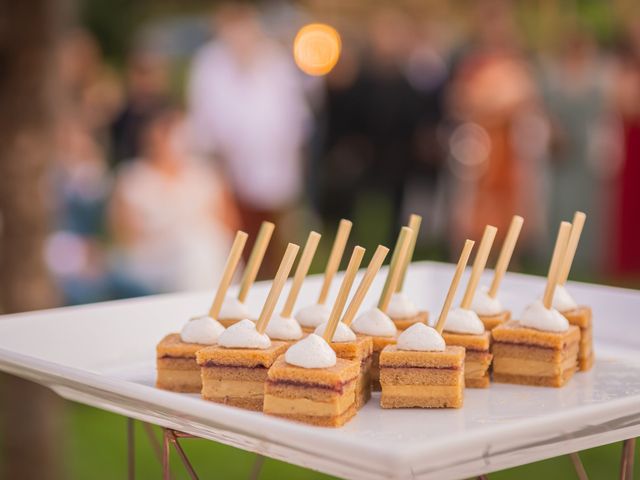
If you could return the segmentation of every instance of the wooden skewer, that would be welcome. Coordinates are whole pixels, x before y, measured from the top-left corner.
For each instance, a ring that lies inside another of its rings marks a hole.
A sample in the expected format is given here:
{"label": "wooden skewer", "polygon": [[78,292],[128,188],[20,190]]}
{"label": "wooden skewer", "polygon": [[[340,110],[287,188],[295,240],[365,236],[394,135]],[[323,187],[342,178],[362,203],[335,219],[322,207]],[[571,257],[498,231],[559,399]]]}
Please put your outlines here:
{"label": "wooden skewer", "polygon": [[467,239],[464,245],[451,283],[435,328],[441,334],[445,325],[446,320],[458,287],[462,275],[467,265],[470,254],[475,242]]}
{"label": "wooden skewer", "polygon": [[412,214],[409,220],[408,227],[412,229],[413,231],[405,261],[402,266],[400,277],[396,290],[398,292],[402,291],[407,273],[408,267],[413,257],[418,236],[422,220],[421,216],[416,214]]}
{"label": "wooden skewer", "polygon": [[586,215],[583,212],[577,211],[574,215],[566,252],[562,263],[558,279],[559,284],[564,285],[567,281],[575,255],[582,231],[586,219]]}
{"label": "wooden skewer", "polygon": [[411,237],[413,233],[409,227],[402,227],[399,236],[396,248],[397,248],[398,252],[396,265],[390,265],[386,282],[381,295],[378,305],[378,307],[381,311],[386,312],[392,295],[395,291],[401,271],[400,267],[403,263],[407,253]]}
{"label": "wooden skewer", "polygon": [[352,222],[343,218],[339,224],[339,226],[325,271],[325,275],[321,290],[318,299],[318,304],[323,304],[326,302],[330,289],[333,278],[339,267],[344,251],[352,226]]}
{"label": "wooden skewer", "polygon": [[346,271],[337,297],[332,309],[324,332],[323,337],[327,342],[331,342],[339,321],[350,291],[364,255],[365,249],[357,245],[354,249]]}
{"label": "wooden skewer", "polygon": [[387,247],[380,245],[379,244],[369,264],[365,274],[361,281],[357,290],[348,306],[346,311],[341,321],[347,325],[351,324],[367,293],[375,277],[379,271],[389,251]]}
{"label": "wooden skewer", "polygon": [[255,281],[258,272],[264,258],[265,253],[273,233],[275,226],[272,222],[264,222],[262,223],[242,277],[239,292],[237,297],[241,302],[245,301],[252,286]]}
{"label": "wooden skewer", "polygon": [[517,215],[514,215],[511,222],[497,261],[493,279],[490,287],[488,293],[491,298],[496,298],[500,284],[507,270],[516,244],[524,221],[522,217]]}
{"label": "wooden skewer", "polygon": [[287,298],[281,314],[284,317],[291,317],[296,301],[305,278],[308,272],[316,251],[321,235],[313,230],[309,234],[295,273],[293,281]]}
{"label": "wooden skewer", "polygon": [[296,256],[299,250],[299,246],[289,242],[276,274],[266,300],[256,324],[256,329],[261,335],[265,331],[269,321],[271,318],[277,302],[291,270]]}
{"label": "wooden skewer", "polygon": [[461,308],[466,309],[470,308],[472,301],[480,279],[480,277],[485,267],[497,230],[496,226],[486,225],[474,262],[465,293],[464,294],[461,304]]}
{"label": "wooden skewer", "polygon": [[242,231],[238,231],[233,242],[217,291],[209,311],[209,316],[215,320],[219,314],[227,291],[231,283],[232,279],[237,267],[247,240],[248,234]]}
{"label": "wooden skewer", "polygon": [[556,285],[557,285],[560,267],[567,248],[568,240],[571,228],[571,224],[569,222],[563,221],[560,225],[547,277],[547,282],[543,297],[543,301],[544,307],[548,309],[551,308]]}

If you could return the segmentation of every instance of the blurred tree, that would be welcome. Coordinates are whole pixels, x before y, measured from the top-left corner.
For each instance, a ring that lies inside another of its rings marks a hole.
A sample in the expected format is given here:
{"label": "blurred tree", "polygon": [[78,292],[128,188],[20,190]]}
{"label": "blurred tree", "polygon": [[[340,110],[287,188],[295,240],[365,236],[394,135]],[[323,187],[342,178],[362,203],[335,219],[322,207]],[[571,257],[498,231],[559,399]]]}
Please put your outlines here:
{"label": "blurred tree", "polygon": [[[43,260],[43,246],[47,228],[46,196],[44,186],[45,169],[53,151],[54,103],[57,99],[55,76],[56,41],[67,4],[63,1],[34,0],[27,2],[0,0],[0,106],[0,284],[0,309],[5,313],[46,308],[56,304],[56,297]],[[59,418],[60,400],[45,388],[14,377],[4,376],[3,403],[1,410],[3,417],[3,469],[0,478],[21,479],[42,479],[59,478],[56,424]]]}

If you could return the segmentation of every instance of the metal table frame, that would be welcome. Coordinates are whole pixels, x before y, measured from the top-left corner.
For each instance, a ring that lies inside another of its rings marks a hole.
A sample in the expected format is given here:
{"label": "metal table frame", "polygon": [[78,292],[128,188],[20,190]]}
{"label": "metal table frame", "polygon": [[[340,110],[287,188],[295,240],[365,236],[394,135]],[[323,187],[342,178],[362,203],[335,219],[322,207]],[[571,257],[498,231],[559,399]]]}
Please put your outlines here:
{"label": "metal table frame", "polygon": [[[162,480],[171,480],[170,450],[173,446],[189,476],[193,480],[198,480],[198,475],[180,443],[180,439],[203,439],[186,433],[167,428],[162,428],[162,443],[158,438],[151,425],[144,422],[140,422],[162,467]],[[622,451],[619,470],[619,480],[633,480],[636,439],[632,438],[622,441]],[[128,467],[128,480],[135,480],[135,420],[127,417],[127,445]],[[569,455],[579,480],[588,480],[588,475],[583,465],[578,452],[574,452]],[[258,480],[265,460],[264,456],[257,453],[248,480]],[[479,475],[477,480],[488,480],[488,475]]]}

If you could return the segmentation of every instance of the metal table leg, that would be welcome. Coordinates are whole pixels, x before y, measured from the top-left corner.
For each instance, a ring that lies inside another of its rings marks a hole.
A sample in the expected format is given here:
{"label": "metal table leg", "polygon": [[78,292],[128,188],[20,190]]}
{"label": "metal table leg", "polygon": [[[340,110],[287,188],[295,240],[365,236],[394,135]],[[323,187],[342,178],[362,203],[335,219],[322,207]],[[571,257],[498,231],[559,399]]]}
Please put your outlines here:
{"label": "metal table leg", "polygon": [[620,468],[620,480],[633,480],[636,439],[632,438],[633,439],[628,439],[623,442],[622,450],[622,454]]}

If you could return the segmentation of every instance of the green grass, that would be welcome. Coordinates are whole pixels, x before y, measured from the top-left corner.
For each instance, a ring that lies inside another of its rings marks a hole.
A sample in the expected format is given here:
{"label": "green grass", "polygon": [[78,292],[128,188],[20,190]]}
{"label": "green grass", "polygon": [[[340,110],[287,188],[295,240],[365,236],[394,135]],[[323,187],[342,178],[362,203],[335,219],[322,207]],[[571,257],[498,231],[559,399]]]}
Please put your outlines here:
{"label": "green grass", "polygon": [[[66,411],[66,428],[65,463],[68,479],[90,478],[94,480],[124,478],[127,472],[126,457],[126,419],[121,416],[78,404],[68,403]],[[224,445],[196,439],[180,440],[200,478],[247,479],[256,455]],[[495,480],[505,479],[576,478],[569,456],[564,456],[490,474],[490,479]],[[591,480],[616,478],[621,452],[621,442],[588,450],[580,455]],[[139,422],[136,422],[136,467],[137,479],[160,478],[161,468],[152,448]],[[261,480],[282,479],[319,480],[333,478],[316,472],[274,460],[267,459],[262,469]],[[171,459],[173,478],[184,479],[189,478],[173,450]],[[160,430],[154,427],[159,439]]]}

